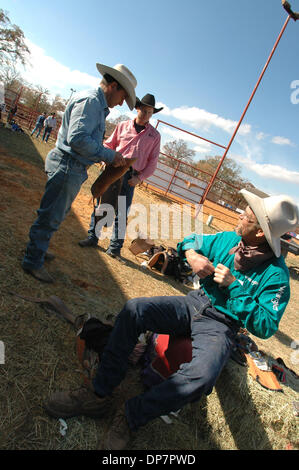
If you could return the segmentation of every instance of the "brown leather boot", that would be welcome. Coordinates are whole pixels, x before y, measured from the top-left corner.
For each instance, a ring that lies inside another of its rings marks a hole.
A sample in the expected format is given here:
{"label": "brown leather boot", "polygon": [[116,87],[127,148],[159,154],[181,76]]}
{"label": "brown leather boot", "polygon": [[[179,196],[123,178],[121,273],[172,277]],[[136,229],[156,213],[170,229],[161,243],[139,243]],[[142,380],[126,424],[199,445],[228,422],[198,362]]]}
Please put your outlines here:
{"label": "brown leather boot", "polygon": [[23,268],[25,272],[29,273],[30,274],[37,279],[42,282],[49,283],[53,283],[54,281],[54,280],[43,266],[41,268],[37,269],[29,269]]}
{"label": "brown leather boot", "polygon": [[108,413],[111,407],[112,401],[111,397],[104,397],[102,398],[98,396],[89,388],[83,386],[77,390],[64,392],[62,391],[53,393],[53,394],[44,405],[46,412],[51,416],[58,418],[68,418],[80,415],[99,418]]}
{"label": "brown leather boot", "polygon": [[131,433],[125,413],[125,408],[123,407],[117,411],[113,420],[110,428],[108,432],[107,436],[104,437],[103,441],[99,443],[99,450],[124,450],[129,442],[131,438]]}
{"label": "brown leather boot", "polygon": [[51,261],[55,259],[55,255],[54,254],[50,252],[46,252],[45,255],[45,261]]}
{"label": "brown leather boot", "polygon": [[87,238],[78,242],[79,246],[84,247],[97,247],[98,245],[98,240],[96,239],[91,238]]}

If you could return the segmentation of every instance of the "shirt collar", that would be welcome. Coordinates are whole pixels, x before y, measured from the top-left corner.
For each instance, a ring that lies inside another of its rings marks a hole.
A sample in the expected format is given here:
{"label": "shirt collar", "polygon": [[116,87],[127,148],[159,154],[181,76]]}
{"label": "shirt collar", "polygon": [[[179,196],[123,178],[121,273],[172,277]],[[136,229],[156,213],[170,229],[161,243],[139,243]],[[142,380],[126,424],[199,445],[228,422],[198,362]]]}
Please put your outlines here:
{"label": "shirt collar", "polygon": [[[134,127],[134,123],[136,120],[136,118],[135,118],[131,120],[131,127],[135,128]],[[150,124],[149,121],[144,127],[144,128],[142,132],[146,129],[147,129]]]}

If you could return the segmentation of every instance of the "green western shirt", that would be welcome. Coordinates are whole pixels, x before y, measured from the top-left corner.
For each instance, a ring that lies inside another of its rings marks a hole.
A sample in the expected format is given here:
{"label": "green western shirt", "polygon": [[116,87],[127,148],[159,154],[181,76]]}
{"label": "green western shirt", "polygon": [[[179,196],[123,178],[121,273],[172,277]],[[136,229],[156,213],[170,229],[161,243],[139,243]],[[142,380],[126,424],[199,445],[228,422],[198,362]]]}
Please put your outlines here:
{"label": "green western shirt", "polygon": [[278,259],[274,256],[260,265],[244,273],[236,270],[234,266],[234,254],[229,254],[230,249],[237,245],[242,238],[234,232],[223,232],[213,235],[201,235],[193,234],[187,237],[177,245],[178,254],[185,260],[185,250],[193,249],[198,253],[207,257],[215,267],[220,263],[229,268],[236,280],[228,287],[221,287],[213,281],[213,274],[200,281],[202,287],[216,309],[238,321],[240,325],[254,335],[264,339],[271,337],[277,330],[282,316],[288,303],[290,296],[289,271],[281,255]]}

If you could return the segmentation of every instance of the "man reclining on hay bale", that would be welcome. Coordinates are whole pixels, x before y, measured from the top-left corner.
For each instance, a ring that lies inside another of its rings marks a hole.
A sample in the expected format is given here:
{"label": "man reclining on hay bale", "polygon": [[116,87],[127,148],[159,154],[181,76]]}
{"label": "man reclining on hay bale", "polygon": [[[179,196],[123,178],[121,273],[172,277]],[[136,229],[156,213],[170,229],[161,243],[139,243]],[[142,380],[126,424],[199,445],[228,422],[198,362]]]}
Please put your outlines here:
{"label": "man reclining on hay bale", "polygon": [[150,330],[156,333],[192,337],[192,358],[190,362],[182,364],[179,369],[166,380],[145,392],[126,401],[125,406],[117,411],[108,434],[99,448],[110,450],[120,450],[125,448],[133,431],[155,418],[177,410],[189,403],[199,400],[203,394],[210,394],[219,375],[230,356],[239,327],[245,327],[250,333],[261,338],[269,338],[275,333],[290,297],[289,274],[283,258],[280,253],[280,236],[298,225],[298,208],[288,196],[265,197],[265,193],[240,190],[249,205],[240,217],[235,231],[202,236],[193,234],[178,244],[178,250],[182,258],[186,259],[201,279],[201,288],[183,296],[164,296],[130,299],[118,315],[91,386],[72,392],[55,392],[45,404],[46,411],[52,416],[65,418],[80,415],[102,417],[112,405],[111,394],[124,378],[128,367],[128,359],[136,344],[140,334]]}

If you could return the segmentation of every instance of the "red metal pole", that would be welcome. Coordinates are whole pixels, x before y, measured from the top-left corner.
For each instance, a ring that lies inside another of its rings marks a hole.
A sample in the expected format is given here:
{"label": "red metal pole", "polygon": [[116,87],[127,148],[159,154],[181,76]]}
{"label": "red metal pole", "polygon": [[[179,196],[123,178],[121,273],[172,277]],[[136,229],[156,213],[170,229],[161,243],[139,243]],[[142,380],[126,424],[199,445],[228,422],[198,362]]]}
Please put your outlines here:
{"label": "red metal pole", "polygon": [[200,206],[204,202],[213,184],[223,162],[232,144],[241,124],[248,109],[256,92],[258,87],[271,60],[281,38],[287,26],[291,16],[289,15],[285,22],[285,23],[275,43],[267,61],[259,78],[256,84],[248,102],[244,110],[236,128],[226,149],[223,156],[220,161],[215,172],[204,193],[200,201]]}
{"label": "red metal pole", "polygon": [[29,120],[28,129],[30,129],[32,124],[33,118],[34,113],[38,110],[38,106],[42,95],[44,93],[40,92],[34,109],[31,110],[30,118]]}
{"label": "red metal pole", "polygon": [[207,139],[196,134],[185,130],[171,124],[161,120],[158,120],[156,127],[157,129],[158,123],[162,123],[179,130],[188,134],[196,137],[207,142],[217,146],[225,149],[226,147],[222,145]]}
{"label": "red metal pole", "polygon": [[165,195],[167,194],[175,177],[178,170],[180,166],[180,162],[179,161],[174,171],[168,186],[164,194]]}

